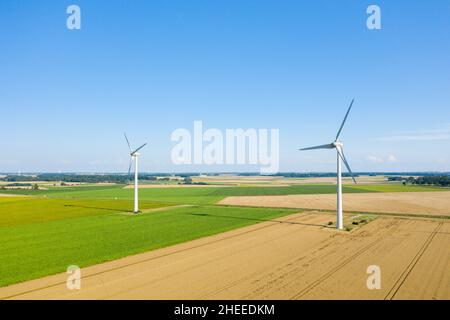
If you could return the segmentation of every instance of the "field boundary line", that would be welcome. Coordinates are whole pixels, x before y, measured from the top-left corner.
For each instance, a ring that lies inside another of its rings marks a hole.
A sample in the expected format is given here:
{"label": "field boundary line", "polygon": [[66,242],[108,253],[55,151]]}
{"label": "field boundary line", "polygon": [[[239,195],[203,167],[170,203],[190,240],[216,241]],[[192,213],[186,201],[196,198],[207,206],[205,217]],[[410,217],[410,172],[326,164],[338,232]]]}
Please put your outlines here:
{"label": "field boundary line", "polygon": [[[348,257],[345,260],[329,270],[329,271],[312,282],[305,287],[299,292],[291,297],[290,300],[297,299],[309,292],[331,276],[338,271],[351,262],[356,258],[380,242],[380,237],[375,239],[375,240],[364,246]],[[390,230],[390,228],[386,228],[385,230]],[[390,227],[393,228],[393,226]]]}

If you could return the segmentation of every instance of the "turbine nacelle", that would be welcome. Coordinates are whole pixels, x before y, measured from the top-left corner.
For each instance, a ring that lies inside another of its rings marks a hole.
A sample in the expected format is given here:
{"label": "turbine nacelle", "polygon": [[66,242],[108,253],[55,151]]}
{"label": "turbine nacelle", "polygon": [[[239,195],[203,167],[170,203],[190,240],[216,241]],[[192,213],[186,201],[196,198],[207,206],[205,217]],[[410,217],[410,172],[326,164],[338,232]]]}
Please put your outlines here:
{"label": "turbine nacelle", "polygon": [[342,149],[343,147],[343,143],[340,141],[336,140],[336,141],[331,144],[333,144],[335,148],[340,148]]}

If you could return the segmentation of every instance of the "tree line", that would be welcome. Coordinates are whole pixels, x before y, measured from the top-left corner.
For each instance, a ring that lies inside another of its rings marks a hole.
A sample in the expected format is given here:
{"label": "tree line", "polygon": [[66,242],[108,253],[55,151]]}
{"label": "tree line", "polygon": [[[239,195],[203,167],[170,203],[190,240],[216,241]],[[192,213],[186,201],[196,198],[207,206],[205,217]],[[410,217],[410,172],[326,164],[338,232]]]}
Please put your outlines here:
{"label": "tree line", "polygon": [[[0,179],[0,180],[8,182],[15,182],[52,181],[70,182],[83,183],[111,183],[126,184],[135,177],[122,174],[108,174],[102,175],[94,174],[90,175],[76,174],[41,174],[39,175],[30,176],[24,175],[9,175]],[[144,175],[139,175],[139,179],[144,180],[155,180],[158,178],[156,176]]]}
{"label": "tree line", "polygon": [[409,177],[388,177],[388,181],[400,181],[404,184],[408,183],[418,185],[432,185],[446,187],[450,187],[450,176],[447,176],[444,175],[440,176],[431,176]]}

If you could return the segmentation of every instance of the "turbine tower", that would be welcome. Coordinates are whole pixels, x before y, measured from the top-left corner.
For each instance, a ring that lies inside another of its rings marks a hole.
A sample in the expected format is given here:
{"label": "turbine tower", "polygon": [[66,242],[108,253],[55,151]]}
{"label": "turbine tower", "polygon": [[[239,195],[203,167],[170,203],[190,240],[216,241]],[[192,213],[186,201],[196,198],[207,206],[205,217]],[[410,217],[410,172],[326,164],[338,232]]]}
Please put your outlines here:
{"label": "turbine tower", "polygon": [[337,155],[337,205],[336,228],[340,230],[343,229],[343,222],[342,199],[342,177],[341,158],[344,163],[350,174],[355,184],[357,183],[351,169],[345,157],[343,149],[343,143],[339,139],[339,137],[346,121],[350,111],[354,102],[354,98],[351,102],[343,121],[338,131],[335,139],[333,143],[323,145],[300,149],[300,151],[318,149],[336,149]]}
{"label": "turbine tower", "polygon": [[138,158],[141,154],[137,152],[144,147],[148,143],[145,143],[141,146],[133,151],[133,150],[125,133],[124,134],[125,138],[129,148],[130,154],[130,162],[128,171],[128,175],[130,175],[130,173],[133,161],[134,161],[135,165],[134,190],[134,208],[133,212],[137,213],[139,212],[138,199]]}

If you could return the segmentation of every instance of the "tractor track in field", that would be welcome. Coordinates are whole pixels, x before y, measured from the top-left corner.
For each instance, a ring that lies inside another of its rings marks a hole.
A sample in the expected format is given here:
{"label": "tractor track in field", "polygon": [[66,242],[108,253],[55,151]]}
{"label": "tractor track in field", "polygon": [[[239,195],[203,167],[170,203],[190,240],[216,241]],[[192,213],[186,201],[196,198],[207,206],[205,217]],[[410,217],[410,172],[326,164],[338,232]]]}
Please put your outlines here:
{"label": "tractor track in field", "polygon": [[[254,232],[269,228],[276,224],[289,222],[293,220],[298,219],[298,215],[293,217],[284,219],[285,220],[269,220],[265,222],[271,222],[273,223],[259,227],[222,238],[186,248],[163,254],[153,257],[126,264],[105,270],[82,276],[84,280],[85,279],[108,273],[114,271],[126,268],[132,266],[137,265],[168,256],[180,253],[194,249],[203,247],[211,244],[220,242]],[[31,290],[23,291],[19,293],[7,296],[0,297],[0,300],[5,300],[15,298],[27,294],[55,287],[66,284],[66,281],[59,281],[59,282],[44,286],[37,287]]]}
{"label": "tractor track in field", "polygon": [[379,242],[379,239],[375,239],[377,240],[371,242],[360,249],[346,259],[341,263],[331,269],[326,273],[308,285],[299,292],[292,296],[289,300],[295,300],[300,298],[312,290],[333,275],[333,274],[341,269],[351,262],[357,257],[364,253],[369,249],[374,246]]}
{"label": "tractor track in field", "polygon": [[[420,259],[426,251],[433,239],[439,232],[444,223],[443,222],[439,222],[435,229],[431,233],[427,238],[419,250],[414,256],[400,276],[384,298],[386,300],[392,300],[400,289],[401,287]],[[377,239],[364,246],[358,250],[353,254],[347,258],[341,263],[337,265],[331,269],[326,273],[305,287],[299,292],[290,298],[291,300],[298,299],[305,295],[312,290],[329,278],[336,272],[342,269],[356,258],[363,254],[369,249],[375,246],[379,241],[379,237]]]}
{"label": "tractor track in field", "polygon": [[398,292],[414,268],[420,259],[426,251],[436,235],[443,226],[443,222],[440,222],[427,238],[419,250],[404,270],[400,276],[388,292],[384,298],[384,300],[392,300]]}
{"label": "tractor track in field", "polygon": [[[289,298],[291,300],[295,300],[300,298],[308,293],[329,278],[335,273],[343,268],[350,263],[356,258],[360,256],[368,250],[378,244],[380,240],[380,236],[375,239],[375,240],[371,242],[359,249],[348,257],[343,261],[315,280],[309,284],[296,294]],[[391,230],[395,227],[393,226],[386,230],[386,234],[389,234]]]}

